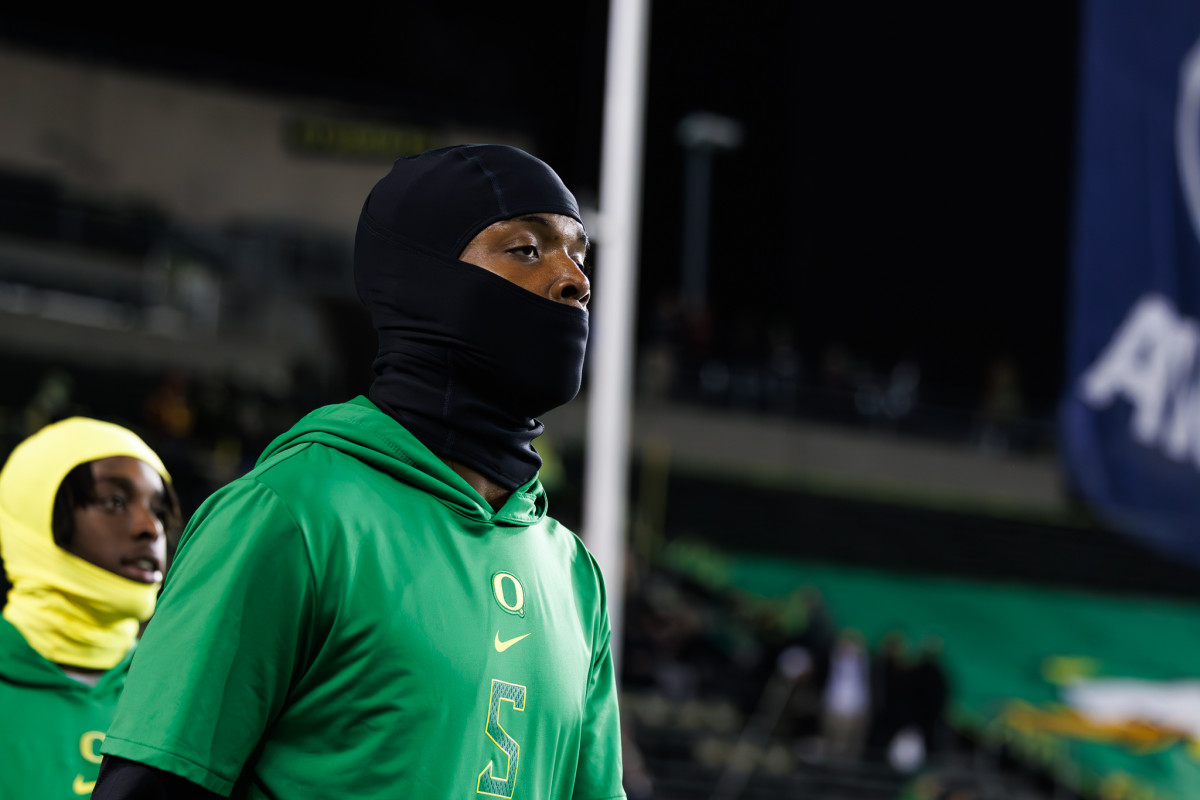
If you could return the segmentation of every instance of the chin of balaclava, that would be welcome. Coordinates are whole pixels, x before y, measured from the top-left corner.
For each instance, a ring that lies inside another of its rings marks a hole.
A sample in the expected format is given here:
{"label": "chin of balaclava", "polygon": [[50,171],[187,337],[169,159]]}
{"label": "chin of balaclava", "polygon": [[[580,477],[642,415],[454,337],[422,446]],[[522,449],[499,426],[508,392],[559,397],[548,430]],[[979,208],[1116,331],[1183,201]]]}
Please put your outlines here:
{"label": "chin of balaclava", "polygon": [[364,207],[355,244],[356,283],[380,338],[370,398],[440,457],[469,465],[508,490],[518,488],[534,477],[542,462],[532,444],[543,428],[536,417],[574,397],[580,386],[588,329],[587,311],[536,295],[484,269],[458,260],[456,256],[477,232],[495,221],[535,211],[579,216],[572,197],[548,166],[518,150],[493,145],[446,149],[397,162],[397,168],[377,186]]}

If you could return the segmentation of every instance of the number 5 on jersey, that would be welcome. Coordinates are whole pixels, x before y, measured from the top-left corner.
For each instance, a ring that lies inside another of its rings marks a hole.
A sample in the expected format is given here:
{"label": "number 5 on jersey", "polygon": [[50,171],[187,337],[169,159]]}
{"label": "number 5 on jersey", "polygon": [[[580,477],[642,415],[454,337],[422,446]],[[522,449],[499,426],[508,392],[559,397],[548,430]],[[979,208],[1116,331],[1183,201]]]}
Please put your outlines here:
{"label": "number 5 on jersey", "polygon": [[494,678],[491,682],[491,691],[489,709],[485,728],[488,738],[506,755],[508,764],[504,776],[499,778],[494,775],[494,761],[489,761],[479,775],[476,792],[479,794],[511,799],[514,794],[518,770],[520,746],[504,729],[499,722],[500,705],[502,701],[511,703],[515,711],[525,711],[526,687],[499,680]]}

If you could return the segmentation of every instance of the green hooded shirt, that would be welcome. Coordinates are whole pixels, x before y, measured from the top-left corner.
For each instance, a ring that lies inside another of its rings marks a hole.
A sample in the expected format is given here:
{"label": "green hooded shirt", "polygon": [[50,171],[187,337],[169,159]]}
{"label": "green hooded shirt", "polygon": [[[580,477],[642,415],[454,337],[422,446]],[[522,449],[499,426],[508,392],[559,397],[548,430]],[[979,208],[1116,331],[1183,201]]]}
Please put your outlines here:
{"label": "green hooded shirt", "polygon": [[90,795],[97,776],[101,758],[99,750],[124,685],[131,655],[101,675],[93,687],[70,678],[62,669],[33,650],[19,632],[7,620],[0,618],[0,789],[0,798],[34,798],[49,800],[77,800]]}
{"label": "green hooded shirt", "polygon": [[546,515],[547,499],[536,477],[495,512],[469,485],[391,418],[361,397],[314,411],[269,446],[254,470],[215,493],[197,510],[185,531],[156,613],[140,645],[102,751],[167,770],[223,795],[253,798],[503,798],[602,800],[622,797],[620,731],[603,579],[580,539]]}

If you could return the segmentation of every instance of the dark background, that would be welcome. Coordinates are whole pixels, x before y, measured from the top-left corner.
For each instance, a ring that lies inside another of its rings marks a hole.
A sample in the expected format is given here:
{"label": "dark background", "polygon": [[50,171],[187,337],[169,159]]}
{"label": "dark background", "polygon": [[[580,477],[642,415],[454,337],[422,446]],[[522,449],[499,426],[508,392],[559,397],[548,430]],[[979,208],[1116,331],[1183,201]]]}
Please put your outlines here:
{"label": "dark background", "polygon": [[[1007,354],[1019,364],[1031,415],[1050,416],[1062,383],[1078,7],[1071,2],[1019,7],[1009,4],[811,4],[786,1],[722,4],[662,0],[652,3],[646,117],[640,308],[644,322],[656,298],[678,286],[681,265],[683,152],[673,133],[680,118],[698,108],[731,116],[745,125],[744,145],[715,157],[709,258],[714,322],[728,341],[739,328],[761,337],[772,320],[790,321],[797,346],[810,364],[835,341],[881,370],[903,357],[921,363],[928,402],[969,407],[980,390],[989,360]],[[608,7],[599,0],[563,3],[461,7],[456,4],[323,4],[271,13],[225,2],[124,14],[109,6],[7,5],[0,11],[0,35],[22,44],[185,77],[364,104],[397,121],[463,121],[521,130],[533,136],[539,151],[587,203],[598,194]],[[603,296],[603,262],[595,275],[598,303]]]}

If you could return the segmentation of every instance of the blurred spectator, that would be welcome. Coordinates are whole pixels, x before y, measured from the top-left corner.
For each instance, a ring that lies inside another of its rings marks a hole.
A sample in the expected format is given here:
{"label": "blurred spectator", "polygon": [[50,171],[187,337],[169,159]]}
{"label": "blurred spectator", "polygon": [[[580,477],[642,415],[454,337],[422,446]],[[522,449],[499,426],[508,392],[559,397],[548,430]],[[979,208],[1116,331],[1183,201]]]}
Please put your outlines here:
{"label": "blurred spectator", "polygon": [[985,383],[978,413],[978,430],[976,435],[979,448],[986,452],[1005,452],[1018,442],[1013,441],[1019,436],[1019,425],[1026,412],[1026,405],[1021,384],[1019,367],[1013,359],[1007,356],[1001,356],[993,359],[989,365],[985,377]]}
{"label": "blurred spectator", "polygon": [[856,387],[853,358],[849,350],[844,345],[835,342],[827,345],[822,354],[819,366],[818,384],[818,414],[833,421],[842,422],[852,421],[856,416],[854,402]]}
{"label": "blurred spectator", "polygon": [[900,420],[912,413],[919,401],[921,374],[920,364],[914,359],[906,358],[898,362],[893,368],[883,396],[883,415],[894,420]]}
{"label": "blurred spectator", "polygon": [[905,772],[913,771],[925,763],[929,756],[943,750],[949,740],[945,726],[945,713],[949,697],[949,682],[942,661],[942,643],[939,637],[928,635],[923,638],[916,652],[910,652],[908,642],[900,630],[891,630],[881,640],[875,659],[874,672],[877,706],[870,742],[893,768]]}
{"label": "blurred spectator", "polygon": [[164,443],[180,443],[187,439],[192,432],[196,421],[196,412],[190,396],[188,378],[180,372],[170,372],[164,376],[162,380],[146,399],[145,408],[146,422],[152,432]]}
{"label": "blurred spectator", "polygon": [[[752,684],[757,692],[770,680],[772,672],[783,671],[791,675],[794,685],[787,707],[781,716],[778,734],[797,739],[820,734],[821,719],[831,654],[837,634],[819,590],[811,585],[798,588],[780,603],[764,603],[760,612],[758,634],[762,642],[763,656],[754,673]],[[795,668],[800,662],[805,665],[803,669]]]}
{"label": "blurred spectator", "polygon": [[696,694],[700,664],[688,660],[685,654],[696,650],[693,640],[702,635],[703,627],[702,610],[686,598],[677,582],[665,574],[655,573],[646,577],[628,597],[627,603],[622,683],[627,686],[643,686],[654,690],[673,700],[688,699]]}
{"label": "blurred spectator", "polygon": [[836,637],[836,630],[834,622],[821,591],[816,586],[805,586],[797,589],[793,596],[797,598],[802,605],[804,616],[804,625],[799,637],[801,643],[813,653],[818,664],[826,664]]}
{"label": "blurred spectator", "polygon": [[914,706],[913,676],[906,637],[900,630],[890,630],[881,640],[873,658],[872,683],[874,690],[874,713],[869,742],[873,750],[886,751],[900,731],[915,721]]}
{"label": "blurred spectator", "polygon": [[166,374],[150,390],[143,402],[142,414],[147,430],[147,437],[159,453],[167,467],[175,477],[176,489],[185,514],[189,514],[209,492],[210,486],[202,469],[197,468],[192,437],[197,422],[197,412],[191,395],[190,382],[187,375],[174,371]]}
{"label": "blurred spectator", "polygon": [[208,378],[201,387],[195,401],[196,421],[193,439],[194,443],[206,456],[206,462],[200,466],[208,483],[214,487],[223,485],[240,475],[243,466],[244,444],[237,428],[233,391],[230,381],[226,378],[214,375]]}
{"label": "blurred spectator", "polygon": [[946,744],[945,715],[949,698],[950,686],[942,659],[943,643],[939,637],[928,635],[922,641],[913,670],[913,680],[915,703],[915,721],[923,741],[925,752],[931,754],[941,751]]}
{"label": "blurred spectator", "polygon": [[641,348],[639,387],[642,398],[651,402],[661,402],[671,399],[675,391],[679,364],[682,327],[682,318],[677,296],[672,293],[662,293],[657,300],[645,334],[645,342]]}
{"label": "blurred spectator", "polygon": [[778,321],[772,325],[768,338],[768,348],[764,373],[764,399],[767,411],[774,413],[791,414],[797,410],[797,400],[801,381],[804,376],[804,366],[799,353],[794,344],[791,321]]}
{"label": "blurred spectator", "polygon": [[762,320],[756,316],[739,315],[734,321],[728,344],[729,392],[729,403],[735,408],[748,411],[761,411],[767,364],[762,342]]}
{"label": "blurred spectator", "polygon": [[861,632],[853,629],[845,629],[839,634],[830,657],[829,673],[825,688],[822,715],[822,735],[827,755],[840,760],[856,760],[861,757],[869,729],[871,706],[870,671],[869,658]]}

